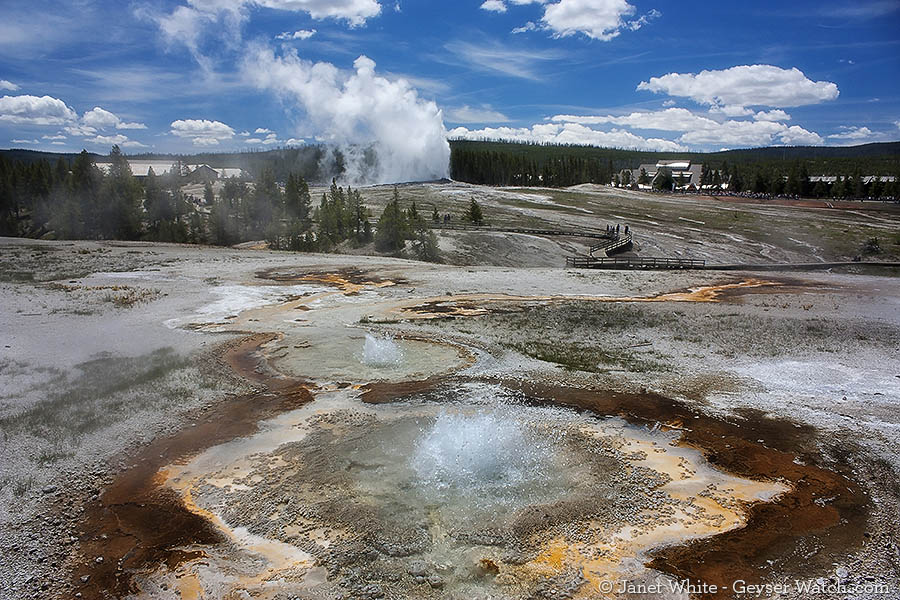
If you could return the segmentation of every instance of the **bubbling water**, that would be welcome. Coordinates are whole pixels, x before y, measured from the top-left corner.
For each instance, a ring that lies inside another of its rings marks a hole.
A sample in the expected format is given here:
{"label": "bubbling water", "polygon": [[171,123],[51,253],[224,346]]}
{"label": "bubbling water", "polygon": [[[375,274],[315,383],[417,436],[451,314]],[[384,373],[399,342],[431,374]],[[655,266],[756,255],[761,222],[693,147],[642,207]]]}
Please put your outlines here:
{"label": "bubbling water", "polygon": [[387,367],[399,365],[403,359],[403,351],[390,335],[382,337],[366,333],[362,354],[362,363],[369,366],[378,367]]}
{"label": "bubbling water", "polygon": [[537,436],[505,410],[495,408],[490,410],[481,409],[473,414],[444,410],[436,418],[433,424],[418,441],[412,459],[412,466],[424,485],[445,492],[449,490],[460,492],[468,491],[495,494],[506,494],[524,483],[544,478],[548,455],[552,457],[550,444]]}

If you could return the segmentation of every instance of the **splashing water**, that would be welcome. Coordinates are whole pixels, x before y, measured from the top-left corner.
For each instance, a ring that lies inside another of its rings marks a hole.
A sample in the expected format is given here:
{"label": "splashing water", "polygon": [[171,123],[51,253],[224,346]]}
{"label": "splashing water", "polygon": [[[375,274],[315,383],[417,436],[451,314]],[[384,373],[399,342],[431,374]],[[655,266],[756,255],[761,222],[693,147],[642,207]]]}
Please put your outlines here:
{"label": "splashing water", "polygon": [[512,415],[510,410],[496,409],[482,409],[473,414],[443,411],[438,415],[430,429],[420,439],[413,457],[413,467],[426,485],[443,491],[474,492],[502,495],[514,491],[523,484],[544,479],[547,461],[551,449],[548,441],[538,437]]}
{"label": "splashing water", "polygon": [[362,363],[369,366],[378,367],[398,366],[403,361],[403,354],[402,350],[392,337],[388,336],[381,337],[366,333],[362,355]]}

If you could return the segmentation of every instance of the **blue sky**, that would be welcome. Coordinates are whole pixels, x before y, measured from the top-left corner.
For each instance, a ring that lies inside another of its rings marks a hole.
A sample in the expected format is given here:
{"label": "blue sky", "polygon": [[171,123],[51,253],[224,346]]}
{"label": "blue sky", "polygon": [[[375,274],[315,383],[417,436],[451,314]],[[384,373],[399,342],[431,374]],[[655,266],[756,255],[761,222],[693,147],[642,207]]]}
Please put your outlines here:
{"label": "blue sky", "polygon": [[153,0],[117,1],[0,0],[0,146],[59,151],[106,151],[116,142],[128,153],[222,151],[327,141],[339,144],[377,143],[399,161],[420,163],[413,171],[440,169],[446,137],[487,137],[664,150],[708,150],[769,145],[841,145],[900,139],[900,0],[711,2],[642,0]]}

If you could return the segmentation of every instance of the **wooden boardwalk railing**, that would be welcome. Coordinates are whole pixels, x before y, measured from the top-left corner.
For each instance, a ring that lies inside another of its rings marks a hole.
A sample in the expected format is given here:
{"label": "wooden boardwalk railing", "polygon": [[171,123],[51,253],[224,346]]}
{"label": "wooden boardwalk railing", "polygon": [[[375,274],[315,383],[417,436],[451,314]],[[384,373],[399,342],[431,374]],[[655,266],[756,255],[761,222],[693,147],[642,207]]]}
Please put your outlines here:
{"label": "wooden boardwalk railing", "polygon": [[439,229],[469,231],[494,232],[515,233],[535,235],[580,237],[598,239],[610,239],[617,234],[613,231],[564,230],[541,229],[535,228],[520,228],[485,226],[453,224],[433,223],[428,226],[433,229]]}
{"label": "wooden boardwalk railing", "polygon": [[661,258],[605,258],[583,257],[566,257],[566,267],[596,269],[636,269],[659,270],[688,269],[704,269],[706,264],[705,260]]}
{"label": "wooden boardwalk railing", "polygon": [[594,253],[601,250],[608,256],[613,253],[631,247],[633,241],[631,233],[622,238],[617,234],[613,233],[615,237],[595,245],[591,246],[589,252],[591,257],[593,257]]}

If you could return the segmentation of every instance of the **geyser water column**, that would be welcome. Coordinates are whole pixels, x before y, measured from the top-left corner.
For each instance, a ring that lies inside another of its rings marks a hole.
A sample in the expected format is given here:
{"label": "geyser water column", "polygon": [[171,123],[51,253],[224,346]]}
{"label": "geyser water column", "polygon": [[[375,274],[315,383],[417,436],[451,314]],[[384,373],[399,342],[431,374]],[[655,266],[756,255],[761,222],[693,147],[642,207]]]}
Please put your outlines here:
{"label": "geyser water column", "polygon": [[361,356],[361,362],[366,365],[376,367],[399,366],[404,357],[403,351],[390,335],[383,336],[366,333]]}
{"label": "geyser water column", "polygon": [[416,475],[415,488],[426,503],[436,507],[450,521],[485,522],[503,520],[512,512],[527,505],[549,501],[566,494],[567,486],[575,483],[566,471],[559,440],[552,440],[535,428],[535,411],[500,402],[494,406],[454,405],[441,410],[430,425],[423,428],[407,459]]}

